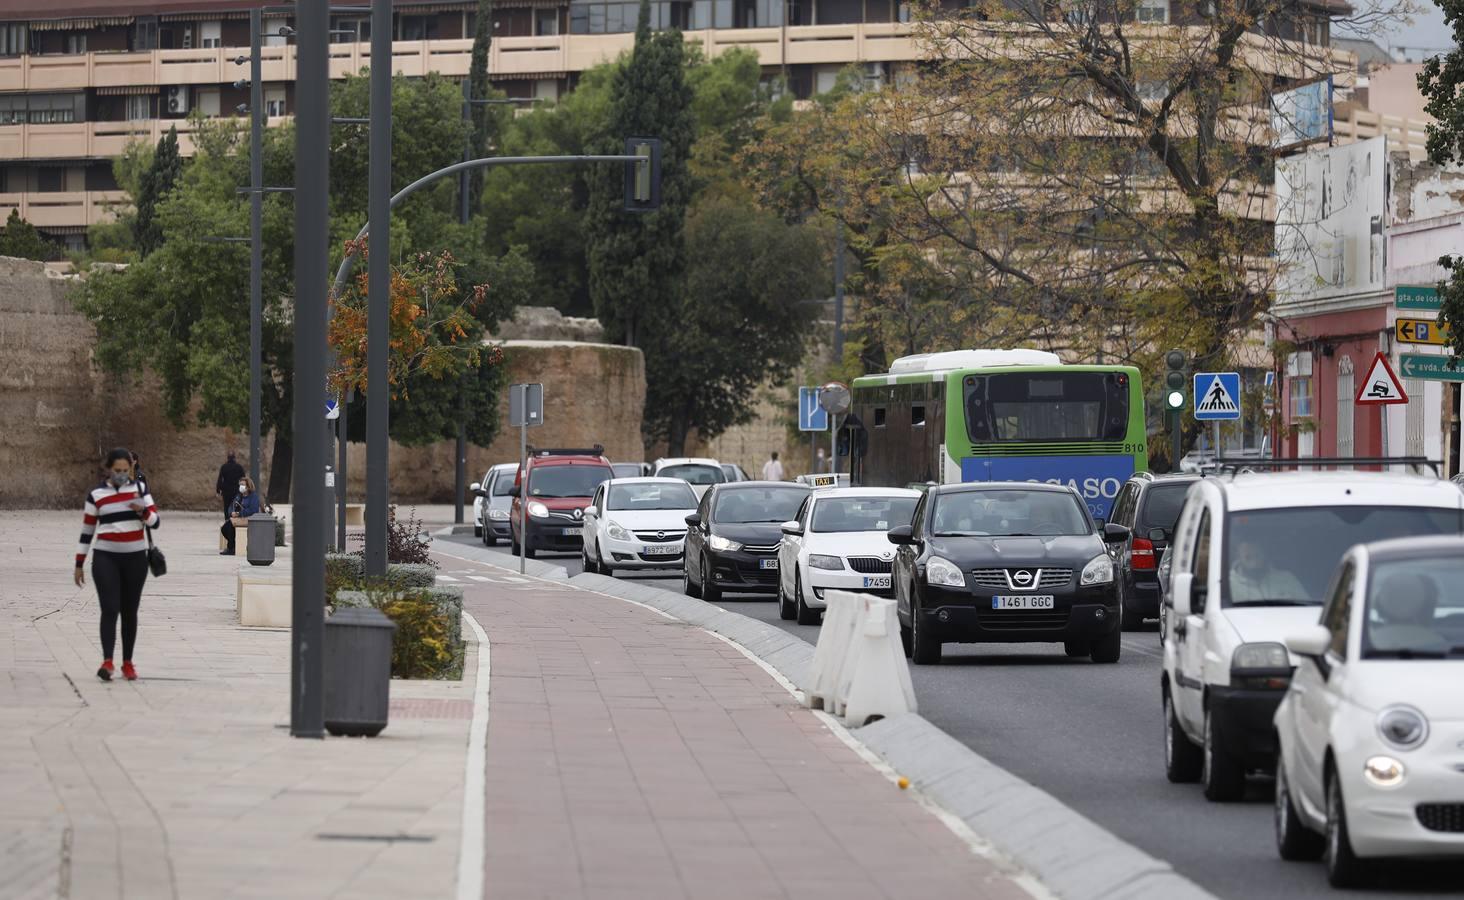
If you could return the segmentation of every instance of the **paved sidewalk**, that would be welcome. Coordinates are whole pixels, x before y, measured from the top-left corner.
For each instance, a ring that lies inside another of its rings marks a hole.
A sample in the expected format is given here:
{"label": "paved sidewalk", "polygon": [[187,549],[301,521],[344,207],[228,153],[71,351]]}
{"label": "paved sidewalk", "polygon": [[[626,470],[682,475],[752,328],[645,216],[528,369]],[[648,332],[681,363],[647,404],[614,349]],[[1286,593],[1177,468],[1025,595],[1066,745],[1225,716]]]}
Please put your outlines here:
{"label": "paved sidewalk", "polygon": [[443,576],[467,588],[467,609],[485,627],[491,644],[491,710],[488,729],[485,886],[489,898],[879,898],[1028,898],[1008,873],[974,852],[910,794],[900,791],[741,651],[702,630],[624,601],[441,554]]}
{"label": "paved sidewalk", "polygon": [[100,683],[93,674],[100,660],[94,588],[76,589],[70,578],[81,515],[77,512],[0,512],[0,898],[290,898],[447,898],[454,894],[460,837],[462,789],[476,652],[470,644],[467,682],[457,683],[394,682],[392,723],[377,740],[295,740],[288,737],[288,632],[240,628],[234,614],[234,575],[240,560],[218,556],[215,516],[164,512],[158,540],[168,555],[169,574],[148,581],[140,615],[137,682]]}

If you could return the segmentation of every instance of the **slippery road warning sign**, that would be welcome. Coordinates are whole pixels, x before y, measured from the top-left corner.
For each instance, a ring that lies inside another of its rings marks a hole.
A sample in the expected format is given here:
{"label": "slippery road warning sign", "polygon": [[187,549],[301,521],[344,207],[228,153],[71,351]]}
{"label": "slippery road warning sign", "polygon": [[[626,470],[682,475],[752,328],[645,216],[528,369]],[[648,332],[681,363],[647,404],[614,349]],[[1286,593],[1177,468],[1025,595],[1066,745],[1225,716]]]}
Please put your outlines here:
{"label": "slippery road warning sign", "polygon": [[1360,384],[1355,401],[1356,405],[1381,405],[1404,404],[1410,402],[1407,394],[1384,353],[1378,351],[1365,379]]}
{"label": "slippery road warning sign", "polygon": [[1195,373],[1194,378],[1194,418],[1198,421],[1212,421],[1235,420],[1240,418],[1240,375],[1233,372]]}

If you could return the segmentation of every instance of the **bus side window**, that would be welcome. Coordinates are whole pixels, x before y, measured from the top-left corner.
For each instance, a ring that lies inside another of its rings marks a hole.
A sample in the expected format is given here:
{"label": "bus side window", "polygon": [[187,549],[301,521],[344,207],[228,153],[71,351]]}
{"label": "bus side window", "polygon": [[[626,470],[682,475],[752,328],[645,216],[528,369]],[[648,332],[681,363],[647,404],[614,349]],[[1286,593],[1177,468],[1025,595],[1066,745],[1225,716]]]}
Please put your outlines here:
{"label": "bus side window", "polygon": [[921,405],[911,407],[911,426],[924,426],[926,421],[925,412],[925,407]]}
{"label": "bus side window", "polygon": [[886,410],[882,407],[874,409],[874,427],[884,427],[886,423]]}

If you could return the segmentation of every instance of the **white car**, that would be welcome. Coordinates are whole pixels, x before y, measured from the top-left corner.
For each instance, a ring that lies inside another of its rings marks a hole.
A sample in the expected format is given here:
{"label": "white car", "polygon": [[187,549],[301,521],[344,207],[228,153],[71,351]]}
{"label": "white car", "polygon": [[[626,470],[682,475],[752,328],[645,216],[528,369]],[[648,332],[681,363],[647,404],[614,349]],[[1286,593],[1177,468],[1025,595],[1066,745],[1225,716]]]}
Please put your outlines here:
{"label": "white car", "polygon": [[678,478],[690,484],[699,500],[712,485],[725,482],[729,480],[718,461],[710,458],[665,458],[656,460],[651,474],[655,477],[667,477]]}
{"label": "white car", "polygon": [[517,463],[494,465],[485,475],[482,482],[472,486],[475,495],[474,506],[474,531],[486,546],[495,546],[499,540],[509,540],[511,536],[510,521],[511,496],[510,491],[514,483],[518,467]]}
{"label": "white car", "polygon": [[1464,862],[1464,539],[1449,537],[1394,540],[1353,547],[1341,561],[1318,624],[1294,632],[1285,643],[1301,660],[1274,721],[1280,744],[1274,815],[1279,854],[1287,860],[1325,858],[1328,877],[1334,887],[1355,886],[1366,877],[1366,862],[1389,857],[1451,857]]}
{"label": "white car", "polygon": [[1298,661],[1283,644],[1287,636],[1316,622],[1331,578],[1342,557],[1353,544],[1386,538],[1460,533],[1464,492],[1438,477],[1361,471],[1220,475],[1191,485],[1171,543],[1171,574],[1165,602],[1161,699],[1163,707],[1166,775],[1171,782],[1202,781],[1206,798],[1216,802],[1241,798],[1248,773],[1274,771],[1277,751],[1274,718]]}
{"label": "white car", "polygon": [[599,486],[590,505],[584,511],[583,567],[586,572],[613,575],[616,569],[655,569],[680,568],[683,564],[687,517],[696,511],[698,499],[686,481],[676,478],[639,477],[610,479]]}
{"label": "white car", "polygon": [[888,529],[909,524],[921,494],[913,490],[889,488],[832,488],[813,492],[804,500],[795,520],[782,524],[783,537],[778,550],[779,583],[778,590],[780,617],[785,620],[796,619],[799,624],[818,624],[826,604],[822,594],[830,589],[870,593],[886,597],[894,597],[891,581],[895,547],[887,538]]}

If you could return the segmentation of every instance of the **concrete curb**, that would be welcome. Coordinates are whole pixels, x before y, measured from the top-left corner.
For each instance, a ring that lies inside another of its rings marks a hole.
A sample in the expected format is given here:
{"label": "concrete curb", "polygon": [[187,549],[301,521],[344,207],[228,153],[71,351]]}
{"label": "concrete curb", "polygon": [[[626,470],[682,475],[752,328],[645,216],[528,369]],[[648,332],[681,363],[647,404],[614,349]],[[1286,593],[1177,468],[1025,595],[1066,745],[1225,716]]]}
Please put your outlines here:
{"label": "concrete curb", "polygon": [[[1170,864],[1144,853],[1043,791],[990,762],[915,713],[882,720],[849,732],[924,794],[1042,882],[1052,893],[1068,900],[1215,900],[1214,896],[1173,870]],[[802,684],[812,660],[814,646],[778,627],[667,590],[588,573],[567,579],[573,586],[643,604],[737,642],[795,684]]]}

